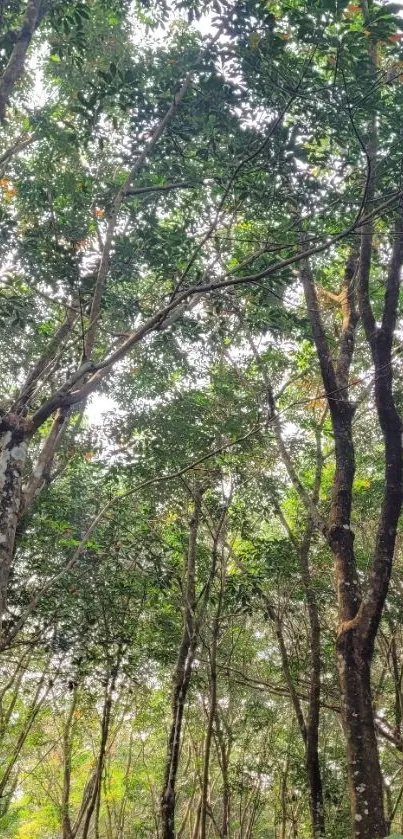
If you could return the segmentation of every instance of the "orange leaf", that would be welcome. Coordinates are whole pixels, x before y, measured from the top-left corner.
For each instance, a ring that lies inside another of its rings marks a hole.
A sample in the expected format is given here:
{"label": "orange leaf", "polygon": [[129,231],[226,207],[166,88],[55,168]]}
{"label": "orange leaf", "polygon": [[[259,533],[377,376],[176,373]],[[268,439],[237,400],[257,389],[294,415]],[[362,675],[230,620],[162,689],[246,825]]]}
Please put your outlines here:
{"label": "orange leaf", "polygon": [[104,216],[104,210],[99,208],[95,208],[94,212],[96,217],[101,218]]}

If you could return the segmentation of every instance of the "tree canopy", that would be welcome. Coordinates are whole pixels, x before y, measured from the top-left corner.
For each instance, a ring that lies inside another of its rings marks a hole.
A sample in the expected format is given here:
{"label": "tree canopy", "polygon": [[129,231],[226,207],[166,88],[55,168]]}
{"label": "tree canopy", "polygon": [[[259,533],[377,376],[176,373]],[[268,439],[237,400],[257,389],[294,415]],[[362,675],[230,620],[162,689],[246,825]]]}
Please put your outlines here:
{"label": "tree canopy", "polygon": [[399,4],[369,0],[40,0],[0,0],[0,784],[0,834],[7,839],[378,839],[403,835],[403,530],[403,418],[401,269],[403,262],[403,17]]}

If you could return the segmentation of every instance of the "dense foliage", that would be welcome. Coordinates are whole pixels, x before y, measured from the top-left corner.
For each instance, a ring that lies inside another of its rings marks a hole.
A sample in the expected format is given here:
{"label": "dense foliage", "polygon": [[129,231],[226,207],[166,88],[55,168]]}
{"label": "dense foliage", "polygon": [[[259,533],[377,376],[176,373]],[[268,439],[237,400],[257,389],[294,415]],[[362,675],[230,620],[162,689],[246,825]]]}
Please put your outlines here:
{"label": "dense foliage", "polygon": [[399,287],[403,253],[403,51],[403,24],[398,3],[316,0],[0,0],[0,677],[0,835],[17,839],[297,839],[382,839],[403,833],[403,628],[402,315]]}

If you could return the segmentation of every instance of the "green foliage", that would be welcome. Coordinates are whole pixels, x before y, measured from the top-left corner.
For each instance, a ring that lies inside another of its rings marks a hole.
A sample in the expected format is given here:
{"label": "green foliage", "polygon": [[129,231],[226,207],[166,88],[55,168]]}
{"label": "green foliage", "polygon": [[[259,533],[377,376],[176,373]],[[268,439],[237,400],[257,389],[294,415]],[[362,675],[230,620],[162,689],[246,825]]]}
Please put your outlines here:
{"label": "green foliage", "polygon": [[[308,248],[331,359],[339,357],[343,324],[342,287],[347,261],[361,229],[368,172],[365,148],[372,119],[379,125],[370,296],[376,322],[380,321],[395,221],[395,205],[389,202],[401,181],[402,55],[398,6],[371,2],[365,17],[358,3],[244,0],[240,2],[59,0],[45,5],[20,75],[12,90],[0,139],[0,333],[2,414],[19,415],[30,445],[23,476],[25,498],[38,477],[29,505],[21,504],[4,624],[11,641],[0,657],[0,787],[0,834],[8,839],[59,839],[66,810],[73,825],[88,805],[99,759],[103,770],[90,830],[101,839],[149,837],[160,833],[160,802],[172,715],[172,687],[184,625],[189,537],[196,493],[204,492],[195,556],[196,623],[195,656],[185,704],[176,792],[176,828],[184,839],[194,836],[214,684],[216,691],[209,770],[208,821],[211,835],[225,835],[225,799],[229,801],[229,836],[312,836],[304,744],[296,719],[292,685],[307,722],[312,673],[312,601],[316,601],[320,628],[321,701],[319,743],[327,837],[343,839],[350,834],[347,765],[334,651],[337,628],[337,597],[331,553],[317,529],[309,539],[308,578],[299,558],[314,495],[318,514],[328,521],[335,470],[334,440],[314,334],[299,282],[299,253]],[[355,472],[351,521],[359,580],[366,592],[385,480],[382,436],[372,402],[372,364],[362,327],[358,324],[348,388],[354,405]],[[390,813],[400,791],[402,630],[401,527],[387,606],[373,660],[373,698]],[[0,77],[10,59],[27,5],[18,0],[0,3]],[[54,430],[54,419],[63,420],[57,442],[40,475],[41,458]],[[393,379],[398,407],[403,404],[398,343]],[[84,342],[95,323],[95,336],[89,359]],[[279,447],[276,418],[289,462]],[[376,53],[376,80],[370,62],[371,49]],[[398,807],[391,827],[401,830]]]}

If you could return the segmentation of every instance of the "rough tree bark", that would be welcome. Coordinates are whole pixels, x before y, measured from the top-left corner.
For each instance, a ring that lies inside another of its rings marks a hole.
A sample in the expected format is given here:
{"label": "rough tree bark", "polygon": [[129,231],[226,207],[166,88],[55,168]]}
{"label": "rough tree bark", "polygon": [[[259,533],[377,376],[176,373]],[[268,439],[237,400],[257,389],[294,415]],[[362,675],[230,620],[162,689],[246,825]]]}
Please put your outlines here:
{"label": "rough tree bark", "polygon": [[2,623],[7,604],[7,591],[14,550],[15,537],[20,511],[22,478],[27,452],[27,424],[20,416],[9,414],[0,417],[0,635],[2,628]]}
{"label": "rough tree bark", "polygon": [[[327,538],[334,556],[338,599],[339,627],[336,646],[343,726],[346,740],[353,825],[356,839],[380,839],[386,835],[387,827],[384,812],[382,779],[377,746],[372,700],[370,671],[375,639],[387,592],[393,559],[397,525],[403,500],[402,451],[402,426],[394,401],[392,385],[392,347],[396,318],[401,265],[403,261],[402,210],[400,206],[395,233],[393,251],[386,283],[384,307],[381,326],[376,325],[369,297],[369,284],[372,242],[372,221],[363,225],[358,271],[351,258],[346,269],[343,305],[343,333],[337,366],[333,363],[322,321],[312,273],[307,261],[302,266],[301,277],[333,427],[336,465]],[[385,488],[374,553],[364,598],[359,589],[354,549],[354,535],[351,528],[351,514],[355,459],[352,425],[354,406],[348,399],[349,372],[354,350],[354,337],[358,316],[355,305],[355,288],[357,276],[359,308],[375,369],[375,404],[384,439],[385,463]]]}

